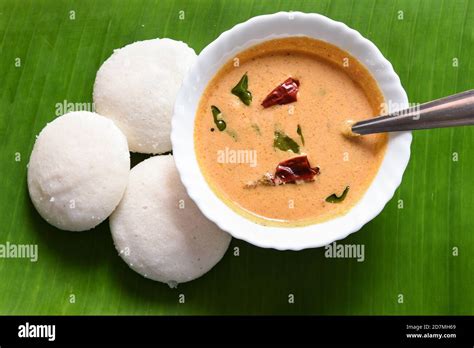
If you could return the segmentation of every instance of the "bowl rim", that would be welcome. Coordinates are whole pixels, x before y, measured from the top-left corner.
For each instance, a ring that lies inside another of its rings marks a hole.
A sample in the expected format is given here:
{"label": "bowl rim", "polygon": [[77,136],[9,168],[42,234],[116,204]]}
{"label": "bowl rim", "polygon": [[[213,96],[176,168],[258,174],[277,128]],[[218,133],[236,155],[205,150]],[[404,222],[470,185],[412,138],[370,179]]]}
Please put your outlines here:
{"label": "bowl rim", "polygon": [[199,167],[194,146],[194,127],[196,111],[201,95],[208,83],[223,64],[243,50],[258,43],[280,37],[299,36],[307,36],[328,42],[346,51],[361,62],[373,75],[388,102],[388,111],[392,112],[408,106],[408,98],[391,64],[373,43],[345,24],[316,13],[290,12],[279,12],[254,17],[224,32],[202,50],[197,59],[186,75],[177,96],[172,120],[171,137],[175,162],[182,182],[188,194],[206,217],[233,236],[260,247],[282,250],[297,250],[320,247],[342,239],[359,230],[368,222],[377,216],[392,197],[400,184],[410,157],[411,132],[400,132],[390,134],[384,159],[374,179],[360,200],[346,214],[319,223],[296,227],[266,226],[252,221],[239,214],[220,199],[209,186]]}

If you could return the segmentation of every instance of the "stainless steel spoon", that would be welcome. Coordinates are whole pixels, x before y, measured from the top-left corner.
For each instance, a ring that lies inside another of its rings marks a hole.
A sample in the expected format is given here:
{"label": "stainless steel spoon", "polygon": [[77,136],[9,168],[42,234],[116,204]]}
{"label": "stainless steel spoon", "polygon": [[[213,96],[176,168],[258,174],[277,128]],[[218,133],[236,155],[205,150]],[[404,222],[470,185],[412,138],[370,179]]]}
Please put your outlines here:
{"label": "stainless steel spoon", "polygon": [[363,135],[376,133],[438,128],[470,125],[474,125],[474,89],[432,101],[423,104],[386,115],[365,120],[354,123],[351,128],[353,135]]}

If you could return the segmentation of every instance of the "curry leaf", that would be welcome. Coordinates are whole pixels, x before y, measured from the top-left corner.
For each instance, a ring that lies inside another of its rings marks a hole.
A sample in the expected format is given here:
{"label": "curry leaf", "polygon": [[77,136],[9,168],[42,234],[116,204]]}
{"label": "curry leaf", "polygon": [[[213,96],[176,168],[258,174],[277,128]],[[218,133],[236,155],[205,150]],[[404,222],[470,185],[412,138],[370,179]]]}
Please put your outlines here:
{"label": "curry leaf", "polygon": [[333,203],[339,203],[343,201],[346,197],[349,190],[349,186],[347,186],[344,190],[342,194],[339,196],[338,197],[335,193],[331,195],[326,198],[326,202]]}
{"label": "curry leaf", "polygon": [[227,129],[226,132],[228,135],[232,137],[234,141],[238,141],[238,136],[235,130],[231,129]]}
{"label": "curry leaf", "polygon": [[248,78],[247,73],[245,73],[237,84],[231,91],[231,93],[237,96],[244,104],[248,106],[251,103],[252,99],[252,95],[250,91],[248,89]]}
{"label": "curry leaf", "polygon": [[224,131],[226,128],[226,123],[223,119],[222,113],[221,112],[216,106],[212,105],[211,108],[212,113],[215,125],[219,130],[220,131]]}
{"label": "curry leaf", "polygon": [[300,137],[301,139],[302,145],[306,145],[305,144],[304,136],[303,136],[301,127],[298,123],[297,128],[297,133]]}
{"label": "curry leaf", "polygon": [[274,136],[274,141],[273,145],[274,147],[279,149],[282,151],[286,151],[290,150],[295,153],[299,154],[300,152],[299,146],[294,140],[284,133],[280,131],[275,131]]}
{"label": "curry leaf", "polygon": [[259,124],[255,124],[255,123],[250,126],[255,130],[255,132],[259,135],[261,135],[261,131],[259,126],[257,125]]}

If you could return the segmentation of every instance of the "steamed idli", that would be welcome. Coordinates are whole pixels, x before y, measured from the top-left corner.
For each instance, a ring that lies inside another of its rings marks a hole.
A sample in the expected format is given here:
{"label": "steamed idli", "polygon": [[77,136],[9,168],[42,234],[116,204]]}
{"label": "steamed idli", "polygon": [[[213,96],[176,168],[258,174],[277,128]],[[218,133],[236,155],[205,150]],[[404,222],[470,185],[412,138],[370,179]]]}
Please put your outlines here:
{"label": "steamed idli", "polygon": [[206,219],[188,196],[180,180],[172,156],[155,156],[140,163],[132,169],[126,191],[122,200],[110,219],[110,226],[116,248],[123,259],[132,269],[150,279],[166,283],[171,286],[198,278],[207,272],[224,256],[232,237],[221,230],[212,222]]}
{"label": "steamed idli", "polygon": [[194,50],[182,42],[169,39],[154,39],[133,43],[115,51],[103,64],[98,71],[95,82],[93,96],[96,112],[112,119],[124,133],[127,138],[130,150],[134,152],[155,154],[171,151],[170,132],[172,115],[177,94],[186,73],[195,60],[196,56]]}
{"label": "steamed idli", "polygon": [[41,131],[35,142],[28,167],[28,186],[30,197],[39,214],[52,225],[63,230],[80,231],[91,229],[106,219],[112,212],[118,204],[125,190],[130,170],[130,156],[125,136],[111,120],[90,112],[71,112],[55,119]]}

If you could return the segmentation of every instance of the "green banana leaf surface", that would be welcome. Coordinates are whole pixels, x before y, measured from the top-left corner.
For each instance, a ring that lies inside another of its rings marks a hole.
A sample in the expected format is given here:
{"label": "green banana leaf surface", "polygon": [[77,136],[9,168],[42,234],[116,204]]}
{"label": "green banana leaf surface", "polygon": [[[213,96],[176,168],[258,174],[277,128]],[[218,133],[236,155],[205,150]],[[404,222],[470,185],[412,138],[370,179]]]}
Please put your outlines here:
{"label": "green banana leaf surface", "polygon": [[379,216],[340,243],[364,245],[365,255],[362,263],[353,258],[326,258],[324,248],[293,252],[262,249],[235,239],[221,262],[203,277],[173,289],[164,284],[145,279],[128,268],[115,251],[107,221],[89,232],[73,233],[59,230],[46,223],[35,210],[29,198],[26,182],[27,164],[36,136],[44,126],[55,118],[58,103],[91,103],[95,75],[101,64],[115,49],[135,41],[163,37],[185,41],[198,53],[224,31],[256,15],[285,11],[316,12],[345,23],[376,44],[398,74],[411,102],[419,103],[474,88],[474,1],[462,0],[358,0],[271,1],[267,0],[192,1],[84,0],[0,0],[0,244],[38,244],[38,259],[0,258],[0,315],[29,314],[110,314],[205,315],[228,314],[337,314],[345,315],[400,314],[474,314],[474,128],[466,127],[414,132],[410,162],[398,190]]}

